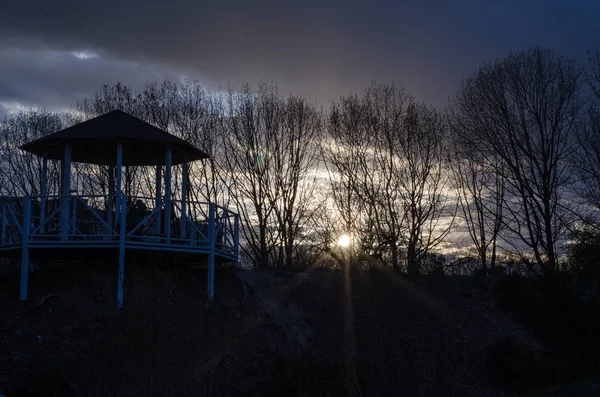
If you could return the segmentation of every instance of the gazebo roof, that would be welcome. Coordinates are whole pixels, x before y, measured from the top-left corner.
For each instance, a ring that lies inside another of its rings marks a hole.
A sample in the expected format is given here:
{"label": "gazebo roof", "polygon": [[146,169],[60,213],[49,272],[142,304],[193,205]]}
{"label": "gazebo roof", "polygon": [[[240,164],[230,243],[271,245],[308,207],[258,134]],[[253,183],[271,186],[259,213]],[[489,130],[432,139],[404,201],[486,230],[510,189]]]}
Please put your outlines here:
{"label": "gazebo roof", "polygon": [[114,110],[105,114],[25,144],[21,149],[39,156],[47,153],[48,159],[63,160],[65,144],[72,144],[72,162],[106,165],[115,165],[117,156],[117,143],[122,141],[123,149],[123,165],[165,165],[165,148],[170,145],[172,149],[172,165],[184,163],[185,159],[189,162],[210,157],[206,153],[181,139],[165,131],[120,110]]}

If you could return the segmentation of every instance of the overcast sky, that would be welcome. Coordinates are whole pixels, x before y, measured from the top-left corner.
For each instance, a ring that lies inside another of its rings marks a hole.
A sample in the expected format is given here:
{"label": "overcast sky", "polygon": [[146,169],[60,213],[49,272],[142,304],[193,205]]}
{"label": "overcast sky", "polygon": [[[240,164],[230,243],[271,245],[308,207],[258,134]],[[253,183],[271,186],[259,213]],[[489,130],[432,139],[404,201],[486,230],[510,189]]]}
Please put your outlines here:
{"label": "overcast sky", "polygon": [[187,77],[199,80],[209,88],[263,80],[276,83],[285,93],[298,93],[324,104],[345,94],[362,91],[372,81],[402,83],[419,99],[441,108],[459,85],[462,77],[471,73],[484,61],[535,45],[549,46],[575,57],[583,58],[587,49],[600,49],[600,1],[514,0],[403,0],[389,1],[367,0],[306,0],[293,2],[282,0],[174,0],[164,1],[140,0],[5,0],[0,3],[0,117],[21,107],[40,106],[64,110],[103,85],[122,82],[139,88],[147,81]]}

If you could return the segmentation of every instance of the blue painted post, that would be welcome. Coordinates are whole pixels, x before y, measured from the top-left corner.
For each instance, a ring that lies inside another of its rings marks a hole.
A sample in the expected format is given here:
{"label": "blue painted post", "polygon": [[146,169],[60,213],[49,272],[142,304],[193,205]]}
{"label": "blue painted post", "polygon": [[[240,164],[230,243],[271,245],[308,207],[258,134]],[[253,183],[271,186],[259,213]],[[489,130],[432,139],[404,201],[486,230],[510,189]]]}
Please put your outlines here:
{"label": "blue painted post", "polygon": [[115,215],[113,211],[114,207],[116,204],[116,196],[113,196],[113,192],[114,176],[115,166],[109,166],[108,183],[108,192],[106,213],[107,217],[107,222],[110,228],[105,235],[105,239],[112,239],[112,235],[115,230]]}
{"label": "blue painted post", "polygon": [[234,218],[234,238],[235,252],[237,259],[238,264],[240,259],[239,256],[239,215],[235,213]]}
{"label": "blue painted post", "polygon": [[2,217],[1,222],[1,232],[0,236],[2,245],[6,243],[6,241],[7,215],[7,208],[9,206],[5,203],[1,203],[2,213],[1,212]]}
{"label": "blue painted post", "polygon": [[116,173],[116,183],[115,192],[116,196],[115,201],[116,199],[116,207],[115,218],[120,220],[120,213],[122,210],[126,210],[126,206],[121,207],[121,199],[120,201],[121,194],[122,176],[123,154],[123,150],[122,143],[119,141],[117,145]]}
{"label": "blue painted post", "polygon": [[43,152],[43,157],[42,176],[40,194],[41,195],[40,200],[40,234],[44,234],[45,228],[46,209],[47,199],[47,184],[48,162],[48,157],[47,152]]}
{"label": "blue painted post", "polygon": [[182,195],[181,204],[181,215],[180,226],[181,238],[186,239],[187,235],[187,196],[188,174],[188,163],[186,158],[182,165],[182,176],[181,197]]}
{"label": "blue painted post", "polygon": [[[117,308],[122,310],[123,304],[123,295],[124,273],[125,251],[126,222],[126,211],[122,210],[120,213],[119,248],[119,255],[118,278],[118,287]],[[126,202],[127,198],[126,195],[120,195],[119,198],[121,208],[126,208]]]}
{"label": "blue painted post", "polygon": [[209,241],[210,247],[208,259],[207,292],[208,290],[208,307],[212,306],[213,301],[214,297],[214,283],[215,261],[215,251],[216,229],[216,224],[215,219],[216,209],[214,203],[209,203]]}
{"label": "blue painted post", "polygon": [[21,267],[20,300],[27,300],[28,286],[29,258],[29,238],[31,223],[31,211],[32,201],[31,197],[26,197],[24,205],[24,215],[22,229],[23,232],[22,237],[22,260]]}
{"label": "blue painted post", "polygon": [[156,189],[155,197],[156,195],[155,204],[155,208],[157,209],[155,227],[156,225],[156,234],[160,235],[162,228],[161,229],[162,213],[161,208],[162,202],[161,198],[162,192],[162,185],[161,181],[162,177],[162,166],[157,164],[156,168],[156,172],[155,191]]}
{"label": "blue painted post", "polygon": [[72,150],[71,144],[66,144],[64,150],[64,155],[62,167],[61,195],[62,201],[61,199],[60,226],[61,240],[65,241],[68,239],[69,219],[69,209],[70,187],[70,173]]}
{"label": "blue painted post", "polygon": [[165,225],[166,243],[170,245],[171,233],[171,201],[172,197],[171,188],[172,162],[172,149],[169,145],[166,150],[166,159],[165,182]]}

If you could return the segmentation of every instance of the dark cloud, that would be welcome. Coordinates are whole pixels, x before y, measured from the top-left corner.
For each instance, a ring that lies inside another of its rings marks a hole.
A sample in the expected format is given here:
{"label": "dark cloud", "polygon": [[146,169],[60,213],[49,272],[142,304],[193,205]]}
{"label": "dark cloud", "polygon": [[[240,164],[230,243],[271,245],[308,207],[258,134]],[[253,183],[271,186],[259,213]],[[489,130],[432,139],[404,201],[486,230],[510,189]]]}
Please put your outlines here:
{"label": "dark cloud", "polygon": [[42,106],[65,109],[75,105],[77,101],[90,95],[104,84],[110,84],[126,80],[128,84],[141,88],[145,82],[160,80],[167,78],[178,80],[179,74],[171,70],[151,65],[144,65],[129,61],[101,58],[89,53],[79,53],[33,49],[12,49],[0,50],[0,75],[9,77],[0,80],[0,105],[6,113],[19,107],[29,107]]}
{"label": "dark cloud", "polygon": [[[276,0],[226,1],[173,0],[166,2],[140,0],[16,1],[0,8],[0,40],[6,51],[26,48],[32,63],[25,74],[14,61],[7,67],[3,64],[7,58],[0,59],[0,79],[11,80],[12,84],[0,83],[5,95],[26,99],[35,94],[54,102],[65,93],[68,98],[88,92],[91,85],[122,80],[140,81],[140,72],[131,66],[132,62],[144,65],[144,78],[151,76],[154,69],[173,74],[184,73],[214,85],[259,80],[276,81],[284,91],[301,93],[322,102],[363,89],[372,79],[402,83],[420,99],[442,106],[458,85],[462,76],[470,73],[484,60],[536,44],[554,47],[571,55],[580,55],[590,48],[600,48],[600,26],[595,20],[600,11],[600,3],[595,1],[509,0],[503,2],[426,0],[387,1],[359,0],[308,0],[292,2]],[[68,52],[88,50],[99,54],[99,58],[87,60],[85,65],[75,58],[54,63],[47,58],[47,50]]]}

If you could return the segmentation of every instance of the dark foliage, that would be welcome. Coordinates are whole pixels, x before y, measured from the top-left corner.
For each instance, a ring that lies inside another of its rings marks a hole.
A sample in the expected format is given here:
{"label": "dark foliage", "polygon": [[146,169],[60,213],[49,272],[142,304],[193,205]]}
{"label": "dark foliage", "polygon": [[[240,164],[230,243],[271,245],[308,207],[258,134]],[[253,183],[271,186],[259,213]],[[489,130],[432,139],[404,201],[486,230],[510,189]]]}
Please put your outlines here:
{"label": "dark foliage", "polygon": [[589,277],[598,278],[600,275],[600,231],[596,228],[587,228],[576,233],[575,236],[578,241],[573,247],[569,256],[569,264],[574,271],[585,277]]}

